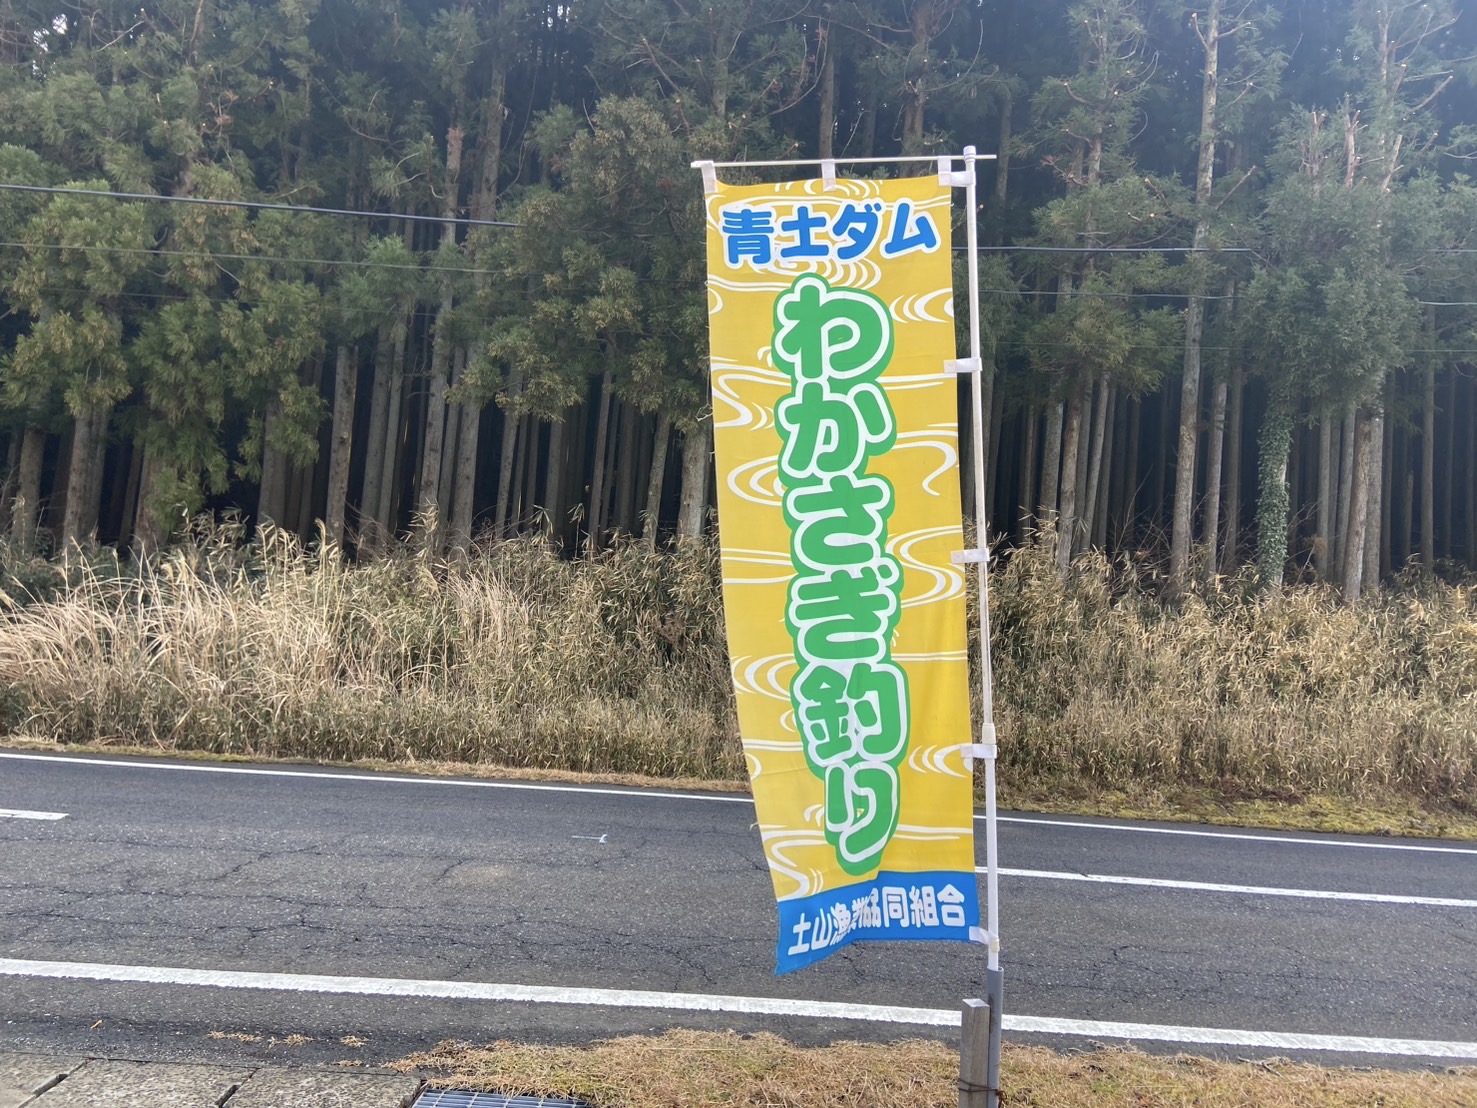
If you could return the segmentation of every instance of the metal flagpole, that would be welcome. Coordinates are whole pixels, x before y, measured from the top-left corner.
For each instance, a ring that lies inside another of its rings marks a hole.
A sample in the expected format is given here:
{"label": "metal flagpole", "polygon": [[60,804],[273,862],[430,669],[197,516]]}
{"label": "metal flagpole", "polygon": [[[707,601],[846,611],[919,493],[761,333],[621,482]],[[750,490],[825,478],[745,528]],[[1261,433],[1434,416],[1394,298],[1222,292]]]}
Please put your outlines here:
{"label": "metal flagpole", "polygon": [[[960,1108],[972,1108],[982,1102],[986,1108],[998,1108],[1000,1101],[1000,1061],[1003,984],[1000,956],[996,787],[996,738],[994,722],[988,579],[988,541],[986,479],[984,444],[983,367],[979,297],[978,209],[976,163],[979,159],[974,146],[966,146],[963,151],[968,263],[970,370],[976,545],[966,558],[976,564],[979,598],[979,625],[982,705],[979,742],[969,752],[982,760],[985,792],[986,884],[986,924],[987,960],[985,1005],[966,1001],[964,1013],[964,1053],[972,1053],[982,1044],[985,1048],[983,1089],[961,1087]],[[986,1043],[970,1044],[970,1023],[988,1019]],[[983,1091],[983,1101],[974,1094]]]}

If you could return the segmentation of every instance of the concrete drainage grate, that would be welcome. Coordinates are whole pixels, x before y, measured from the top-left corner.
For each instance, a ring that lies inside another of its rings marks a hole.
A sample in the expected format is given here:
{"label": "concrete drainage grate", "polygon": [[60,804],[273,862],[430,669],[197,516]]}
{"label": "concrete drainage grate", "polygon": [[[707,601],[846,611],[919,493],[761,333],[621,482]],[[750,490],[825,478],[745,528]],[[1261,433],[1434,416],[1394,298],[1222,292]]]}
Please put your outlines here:
{"label": "concrete drainage grate", "polygon": [[586,1102],[567,1099],[456,1090],[427,1090],[414,1103],[413,1108],[592,1108]]}

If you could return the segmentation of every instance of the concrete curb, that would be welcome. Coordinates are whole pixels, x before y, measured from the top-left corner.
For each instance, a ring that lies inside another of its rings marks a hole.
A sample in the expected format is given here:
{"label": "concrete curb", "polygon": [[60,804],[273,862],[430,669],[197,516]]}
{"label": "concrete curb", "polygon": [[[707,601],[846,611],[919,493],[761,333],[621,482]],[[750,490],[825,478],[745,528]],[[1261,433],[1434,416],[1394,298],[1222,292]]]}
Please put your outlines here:
{"label": "concrete curb", "polygon": [[417,1077],[383,1073],[344,1073],[321,1069],[284,1066],[223,1066],[141,1062],[132,1060],[0,1053],[0,1108],[409,1108],[424,1083]]}

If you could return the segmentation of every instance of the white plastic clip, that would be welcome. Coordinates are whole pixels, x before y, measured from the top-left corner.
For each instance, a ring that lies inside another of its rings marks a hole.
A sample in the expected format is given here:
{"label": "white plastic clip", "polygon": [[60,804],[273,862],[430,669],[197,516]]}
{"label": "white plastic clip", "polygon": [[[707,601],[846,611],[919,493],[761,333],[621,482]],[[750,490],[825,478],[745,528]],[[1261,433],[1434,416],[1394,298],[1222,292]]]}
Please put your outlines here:
{"label": "white plastic clip", "polygon": [[837,188],[837,163],[835,159],[822,159],[821,164],[821,176],[824,190],[831,191]]}
{"label": "white plastic clip", "polygon": [[982,359],[977,357],[945,360],[944,368],[945,374],[954,375],[976,374],[982,372]]}
{"label": "white plastic clip", "polygon": [[956,565],[974,564],[988,561],[989,557],[988,551],[974,548],[950,552],[951,562]]}
{"label": "white plastic clip", "polygon": [[709,159],[695,163],[696,167],[701,170],[705,195],[715,195],[718,191],[718,184],[715,163]]}
{"label": "white plastic clip", "polygon": [[995,740],[996,734],[993,722],[986,722],[981,728],[981,742],[969,744],[963,744],[960,748],[963,754],[964,768],[972,772],[974,759],[993,760],[997,757],[998,749]]}
{"label": "white plastic clip", "polygon": [[970,183],[971,175],[968,170],[956,171],[952,169],[954,158],[951,156],[939,156],[938,161],[938,182],[941,186],[961,188],[966,186]]}
{"label": "white plastic clip", "polygon": [[961,748],[964,755],[964,768],[972,771],[974,761],[978,759],[987,760],[995,758],[998,748],[993,744],[974,743],[976,744],[964,744]]}

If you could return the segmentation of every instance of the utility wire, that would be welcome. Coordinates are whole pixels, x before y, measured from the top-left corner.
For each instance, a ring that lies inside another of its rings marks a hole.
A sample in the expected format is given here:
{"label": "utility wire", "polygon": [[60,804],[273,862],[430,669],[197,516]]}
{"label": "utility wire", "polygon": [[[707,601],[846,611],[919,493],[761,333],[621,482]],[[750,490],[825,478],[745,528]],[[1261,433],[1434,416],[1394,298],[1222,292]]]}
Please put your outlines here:
{"label": "utility wire", "polygon": [[[103,252],[184,258],[208,262],[221,260],[252,261],[293,265],[312,265],[424,271],[473,275],[498,275],[501,271],[487,268],[438,266],[433,263],[387,263],[353,259],[330,259],[251,254],[186,251],[163,248],[136,248],[89,244],[31,243],[16,241],[0,241],[0,248],[43,249],[62,251]],[[1149,298],[1182,299],[1194,298],[1206,301],[1240,300],[1244,294],[1197,294],[1186,292],[1160,292],[1156,291],[1120,292],[1081,290],[980,289],[982,295],[1116,299],[1136,299]],[[1418,306],[1453,307],[1477,307],[1477,301],[1435,301],[1415,300]],[[675,279],[661,281],[646,276],[640,280],[648,283],[681,284]]]}
{"label": "utility wire", "polygon": [[[1017,253],[1123,254],[1255,254],[1255,249],[1247,247],[1114,247],[1080,246],[982,245],[976,248],[978,252]],[[1424,255],[1461,255],[1477,253],[1477,247],[1460,248],[1454,247],[1427,251]],[[952,250],[956,253],[968,253],[968,246],[955,246]]]}
{"label": "utility wire", "polygon": [[443,223],[510,228],[519,224],[506,221],[398,213],[279,204],[252,201],[137,193],[106,190],[93,190],[13,184],[0,184],[0,190],[36,193],[99,197],[116,199],[194,204],[221,207],[233,207],[286,212],[376,218],[400,219],[420,222]]}
{"label": "utility wire", "polygon": [[[0,190],[48,194],[89,196],[127,200],[166,202],[301,213],[405,220],[409,221],[509,228],[520,227],[516,222],[406,213],[330,208],[223,199],[15,184],[0,184]],[[978,252],[1030,253],[1153,254],[1247,254],[1256,252],[1249,247],[1141,247],[982,245],[975,247]],[[1448,248],[1429,252],[1440,255],[1477,253],[1477,248]],[[954,252],[967,252],[968,247],[956,246]]]}
{"label": "utility wire", "polygon": [[[1075,349],[1077,344],[1058,342],[1035,342],[1018,339],[1000,339],[996,344],[1001,347],[1010,347],[1024,350],[1046,348],[1060,348]],[[1477,348],[1455,348],[1451,349],[1417,348],[1404,351],[1405,355],[1430,354],[1449,354],[1464,355],[1477,354]],[[1183,351],[1183,343],[1170,344],[1130,343],[1129,348],[1135,350],[1155,350],[1177,352]],[[1220,353],[1241,353],[1240,348],[1225,346],[1202,346],[1202,351]]]}
{"label": "utility wire", "polygon": [[[259,310],[259,301],[197,294],[148,292],[126,293],[130,298],[181,303],[200,301],[220,305],[233,304]],[[324,305],[330,311],[377,318],[383,318],[399,313],[400,307],[361,307],[349,305]],[[997,340],[997,346],[1022,349],[1075,348],[1076,344],[1064,342],[1048,342],[1003,338]],[[1415,348],[1404,351],[1407,355],[1430,354],[1461,355],[1477,354],[1477,348]],[[1183,351],[1183,344],[1130,343],[1130,348],[1136,350]],[[82,287],[49,285],[39,288],[40,292],[86,294],[92,290]],[[462,315],[467,322],[496,323],[509,317],[505,315],[478,314]],[[1236,353],[1239,347],[1203,345],[1201,349],[1207,353]],[[430,315],[430,305],[418,305],[410,309],[413,314]]]}
{"label": "utility wire", "polygon": [[[981,293],[988,293],[1005,297],[1096,297],[1100,300],[1141,300],[1146,297],[1156,297],[1171,300],[1240,300],[1243,294],[1224,295],[1191,293],[1092,293],[1082,290],[1072,290],[1070,294],[1057,288],[982,288]],[[1422,307],[1477,307],[1477,300],[1417,300],[1412,302]]]}
{"label": "utility wire", "polygon": [[366,268],[424,271],[428,269],[438,273],[459,273],[477,275],[494,275],[500,271],[484,268],[448,267],[424,263],[416,264],[376,262],[352,259],[305,258],[267,255],[176,250],[161,248],[134,248],[103,245],[73,245],[58,243],[28,243],[13,241],[0,241],[0,248],[43,249],[63,251],[91,251],[178,257],[203,261],[228,260],[254,261],[301,265],[327,265]]}
{"label": "utility wire", "polygon": [[1069,292],[1060,290],[991,289],[980,289],[981,294],[993,294],[1013,296],[1030,296],[1041,297],[1058,296],[1070,298],[1133,299],[1154,297],[1154,298],[1186,299],[1192,297],[1203,300],[1219,301],[1240,299],[1240,295],[1206,294],[1202,295],[1185,292],[1110,292],[1075,290]]}
{"label": "utility wire", "polygon": [[[1110,254],[1126,253],[1143,254],[1234,254],[1253,253],[1252,248],[1242,247],[1142,247],[1046,246],[982,245],[976,248],[980,252],[1081,253]],[[968,246],[954,248],[956,252],[967,252]]]}

